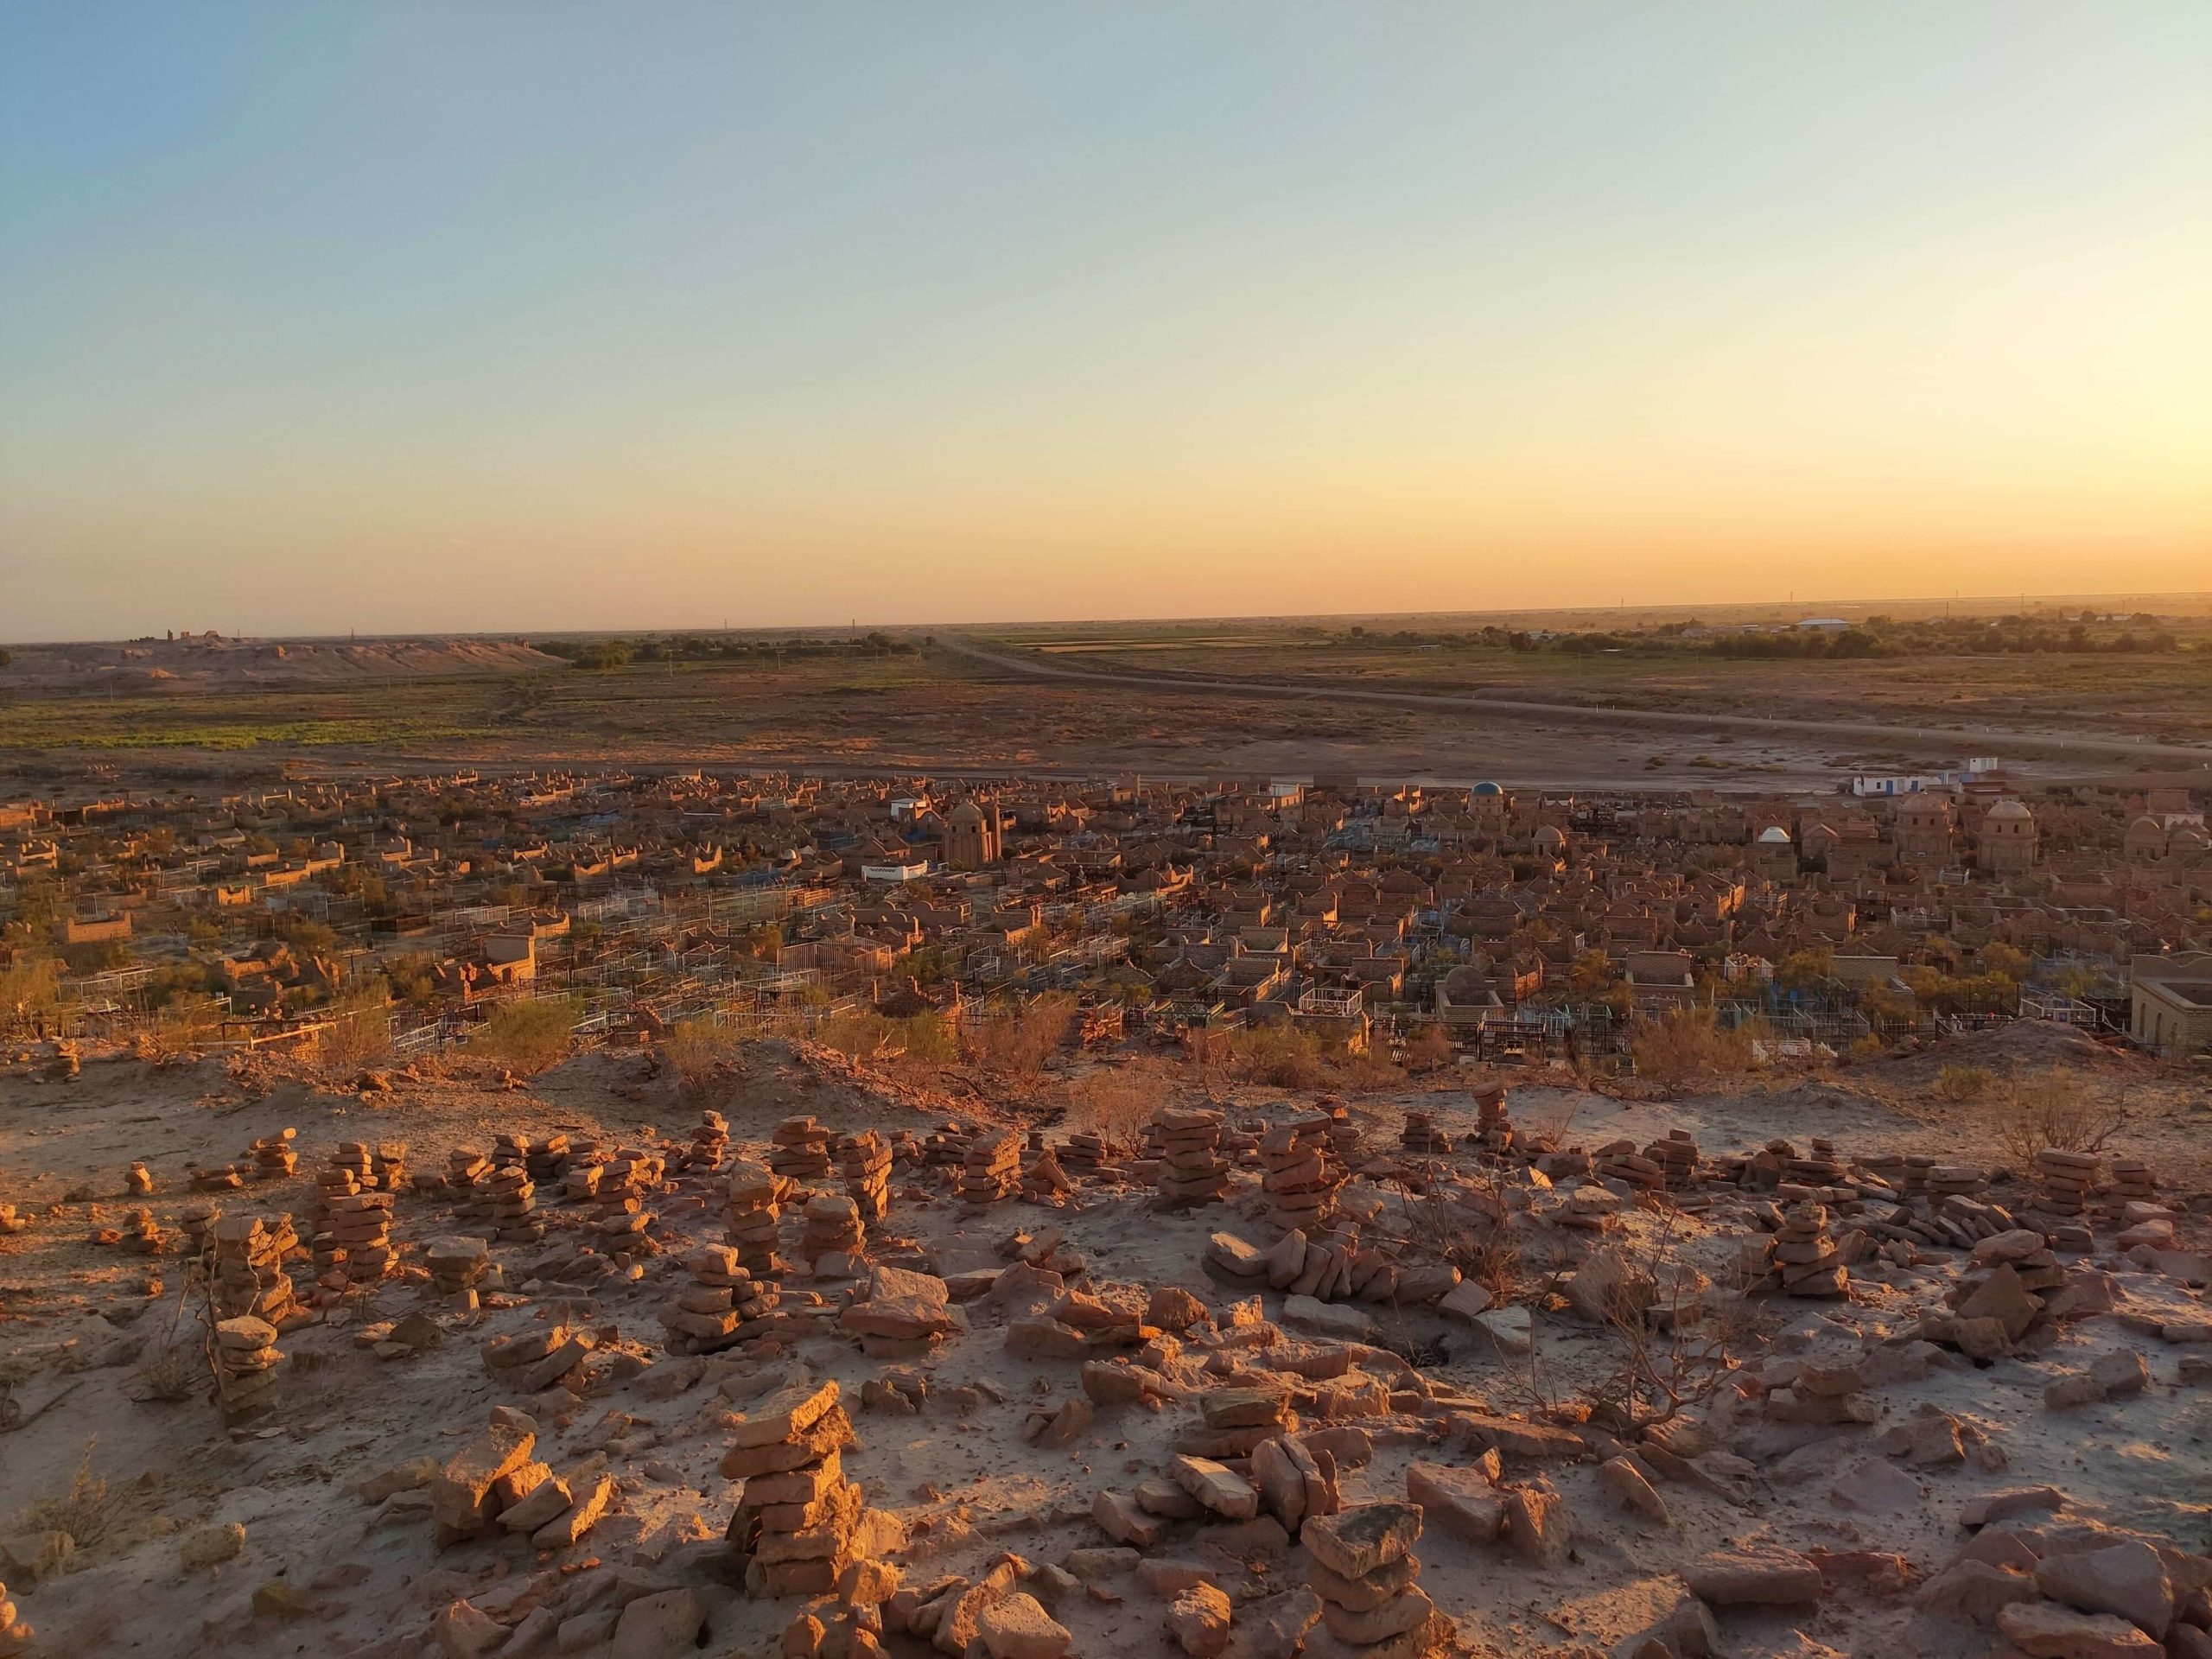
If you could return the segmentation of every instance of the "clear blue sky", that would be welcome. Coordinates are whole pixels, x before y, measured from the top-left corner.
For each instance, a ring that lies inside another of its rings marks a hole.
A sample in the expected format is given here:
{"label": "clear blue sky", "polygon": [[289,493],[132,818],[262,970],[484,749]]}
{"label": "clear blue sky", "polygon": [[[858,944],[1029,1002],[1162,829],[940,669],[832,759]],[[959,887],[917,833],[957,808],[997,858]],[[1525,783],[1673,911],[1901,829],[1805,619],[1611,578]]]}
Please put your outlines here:
{"label": "clear blue sky", "polygon": [[300,632],[1097,616],[2212,586],[2212,4],[2187,3],[1079,6],[13,2],[0,10],[0,639],[108,636],[170,626]]}

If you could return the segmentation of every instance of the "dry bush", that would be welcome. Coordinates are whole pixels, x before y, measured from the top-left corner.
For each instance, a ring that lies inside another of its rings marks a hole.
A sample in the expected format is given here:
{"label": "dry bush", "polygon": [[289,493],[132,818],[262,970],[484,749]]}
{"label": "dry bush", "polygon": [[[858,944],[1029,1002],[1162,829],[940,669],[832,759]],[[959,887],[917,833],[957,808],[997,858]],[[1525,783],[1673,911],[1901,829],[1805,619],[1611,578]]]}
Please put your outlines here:
{"label": "dry bush", "polygon": [[1169,1096],[1166,1068],[1155,1062],[1139,1061],[1126,1066],[1097,1071],[1071,1080],[1068,1086],[1070,1121],[1077,1127],[1095,1131],[1111,1147],[1127,1150],[1137,1146],[1143,1125]]}
{"label": "dry bush", "polygon": [[1743,1071],[1750,1061],[1750,1039],[1741,1031],[1723,1032],[1718,1028],[1710,1008],[1683,1007],[1669,1010],[1660,1020],[1639,1021],[1630,1039],[1637,1074],[1665,1085],[1679,1085],[1701,1077],[1733,1075]]}
{"label": "dry bush", "polygon": [[1246,1027],[1230,1034],[1232,1063],[1248,1081],[1275,1087],[1300,1090],[1318,1090],[1325,1087],[1329,1077],[1319,1037],[1285,1024]]}
{"label": "dry bush", "polygon": [[550,1069],[567,1056],[578,1008],[574,998],[514,1001],[499,1005],[472,1036],[467,1049],[472,1055],[503,1065],[524,1076]]}
{"label": "dry bush", "polygon": [[675,1076],[682,1091],[694,1096],[704,1093],[714,1082],[718,1068],[729,1058],[735,1046],[733,1034],[708,1017],[702,1016],[677,1021],[664,1036],[660,1044],[663,1060]]}
{"label": "dry bush", "polygon": [[1540,1152],[1557,1152],[1564,1145],[1569,1129],[1580,1109],[1580,1102],[1570,1097],[1529,1112],[1518,1128],[1518,1137]]}
{"label": "dry bush", "polygon": [[194,1342],[168,1344],[137,1367],[129,1390],[131,1398],[137,1401],[174,1402],[191,1397],[212,1381],[212,1368],[203,1344]]}
{"label": "dry bush", "polygon": [[92,1464],[97,1437],[87,1440],[82,1459],[67,1490],[29,1501],[18,1515],[18,1530],[36,1533],[60,1531],[67,1534],[79,1549],[99,1542],[114,1526],[119,1505],[119,1496],[111,1493],[105,1478],[93,1474]]}
{"label": "dry bush", "polygon": [[322,1066],[333,1074],[355,1071],[388,1058],[391,1049],[391,1031],[389,994],[379,984],[377,988],[356,992],[334,1004],[328,1012],[333,1024],[317,1036],[317,1056]]}
{"label": "dry bush", "polygon": [[2043,1072],[2011,1080],[2002,1090],[1995,1091],[1979,1112],[1984,1129],[2023,1167],[2031,1166],[2037,1154],[2047,1148],[2073,1152],[2097,1152],[2126,1122],[2126,1109],[2087,1077],[2055,1066]]}
{"label": "dry bush", "polygon": [[1980,1066],[1952,1063],[1941,1067],[1935,1086],[1936,1093],[1945,1101],[1958,1103],[1980,1098],[1987,1094],[1994,1079],[1987,1070]]}
{"label": "dry bush", "polygon": [[1033,1077],[1066,1041],[1078,1015],[1075,998],[1064,993],[1046,993],[1022,1005],[998,1004],[963,1033],[963,1042],[969,1058],[980,1066]]}
{"label": "dry bush", "polygon": [[1405,1063],[1408,1071],[1418,1073],[1451,1066],[1456,1058],[1455,1047],[1449,1032],[1440,1024],[1430,1024],[1421,1027],[1406,1045]]}

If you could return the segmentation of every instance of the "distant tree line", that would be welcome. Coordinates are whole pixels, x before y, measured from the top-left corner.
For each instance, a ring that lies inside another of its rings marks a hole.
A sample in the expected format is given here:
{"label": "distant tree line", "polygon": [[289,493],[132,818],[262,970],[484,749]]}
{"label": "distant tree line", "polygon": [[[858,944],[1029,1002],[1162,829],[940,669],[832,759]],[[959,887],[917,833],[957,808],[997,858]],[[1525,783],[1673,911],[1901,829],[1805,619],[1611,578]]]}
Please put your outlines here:
{"label": "distant tree line", "polygon": [[934,645],[934,636],[925,636],[919,643],[874,630],[863,635],[841,639],[794,636],[781,639],[698,635],[646,636],[634,639],[553,639],[535,642],[537,650],[565,660],[579,669],[598,671],[618,670],[632,662],[756,662],[917,656],[924,645]]}
{"label": "distant tree line", "polygon": [[1499,650],[1579,655],[1613,653],[1649,656],[1694,654],[1743,658],[1853,659],[1934,656],[2061,653],[2152,654],[2174,652],[2183,648],[2174,632],[2157,627],[2159,618],[2145,613],[2107,620],[2084,613],[2078,620],[2050,615],[1923,619],[1903,621],[1878,614],[1844,629],[1804,628],[1784,624],[1751,629],[1713,629],[1694,619],[1627,630],[1534,631],[1492,626],[1459,631],[1373,630],[1357,625],[1327,638],[1340,649]]}

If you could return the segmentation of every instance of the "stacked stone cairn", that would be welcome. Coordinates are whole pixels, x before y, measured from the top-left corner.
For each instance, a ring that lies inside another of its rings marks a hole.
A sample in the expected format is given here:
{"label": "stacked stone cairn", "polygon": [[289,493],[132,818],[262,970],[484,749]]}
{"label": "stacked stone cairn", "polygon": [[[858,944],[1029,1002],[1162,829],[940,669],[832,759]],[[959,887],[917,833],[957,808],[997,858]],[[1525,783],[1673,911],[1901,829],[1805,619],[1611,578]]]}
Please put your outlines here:
{"label": "stacked stone cairn", "polygon": [[275,1134],[258,1138],[251,1144],[248,1154],[252,1164],[252,1177],[256,1181],[287,1179],[296,1172],[297,1156],[292,1144],[298,1134],[295,1128],[288,1127]]}
{"label": "stacked stone cairn", "polygon": [[1781,1228],[1773,1237],[1752,1241],[1765,1278],[1764,1288],[1778,1288],[1790,1295],[1809,1298],[1834,1298],[1847,1294],[1849,1277],[1840,1250],[1829,1233],[1827,1211],[1824,1205],[1809,1200],[1792,1205],[1783,1214]]}
{"label": "stacked stone cairn", "polygon": [[1656,1160],[1637,1150],[1632,1139],[1622,1139],[1599,1148],[1594,1157],[1595,1172],[1602,1178],[1618,1181],[1642,1192],[1661,1192],[1666,1187],[1666,1173],[1663,1166]]}
{"label": "stacked stone cairn", "polygon": [[1794,1155],[1789,1160],[1785,1172],[1787,1179],[1796,1185],[1820,1187],[1832,1186],[1845,1180],[1848,1173],[1847,1165],[1838,1154],[1833,1141],[1815,1136],[1812,1141],[1810,1155]]}
{"label": "stacked stone cairn", "polygon": [[1937,1161],[1933,1156],[1926,1154],[1908,1154],[1903,1159],[1904,1169],[1901,1190],[1909,1198],[1924,1198],[1928,1195],[1929,1179]]}
{"label": "stacked stone cairn", "polygon": [[683,1255],[680,1263],[691,1279],[659,1313],[670,1353],[679,1355],[705,1354],[724,1351],[763,1332],[759,1323],[773,1312],[780,1297],[774,1281],[758,1280],[740,1262],[738,1250],[727,1244],[699,1246]]}
{"label": "stacked stone cairn", "polygon": [[346,1159],[356,1154],[364,1166],[369,1162],[365,1147],[352,1154],[343,1147],[331,1166],[317,1172],[317,1211],[312,1248],[317,1284],[322,1290],[334,1292],[380,1281],[389,1274],[397,1258],[389,1237],[394,1193],[365,1190]]}
{"label": "stacked stone cairn", "polygon": [[425,1262],[433,1288],[452,1311],[472,1313],[477,1307],[477,1287],[491,1267],[488,1240],[473,1236],[454,1236],[432,1240],[425,1249]]}
{"label": "stacked stone cairn", "polygon": [[1643,1156],[1660,1166],[1667,1189],[1679,1192],[1695,1185],[1700,1150],[1694,1139],[1685,1130],[1675,1129],[1645,1147]]}
{"label": "stacked stone cairn", "polygon": [[2069,1151],[2047,1147],[2035,1154],[2035,1166],[2040,1186],[2036,1206],[2048,1214],[2075,1218],[2088,1213],[2099,1179],[2102,1160],[2094,1153]]}
{"label": "stacked stone cairn", "polygon": [[922,1144],[922,1157],[925,1166],[948,1167],[963,1166],[970,1137],[969,1131],[957,1122],[949,1121],[927,1136]]}
{"label": "stacked stone cairn", "polygon": [[842,1475],[842,1452],[855,1438],[835,1381],[795,1385],[766,1400],[731,1431],[732,1443],[719,1465],[722,1476],[746,1483],[725,1536],[742,1565],[747,1592],[758,1599],[828,1594],[856,1554],[855,1541],[862,1509],[861,1490]]}
{"label": "stacked stone cairn", "polygon": [[839,1173],[846,1191],[863,1222],[880,1222],[887,1216],[889,1205],[889,1180],[893,1160],[892,1147],[877,1131],[871,1129],[860,1135],[844,1137],[838,1144]]}
{"label": "stacked stone cairn", "polygon": [[809,1115],[785,1119],[772,1135],[768,1166],[774,1173],[796,1182],[804,1183],[822,1179],[830,1173],[829,1130]]}
{"label": "stacked stone cairn", "polygon": [[283,1358],[276,1346],[277,1329],[270,1320],[250,1313],[219,1319],[215,1325],[213,1399],[226,1426],[235,1427],[257,1420],[273,1410],[276,1367]]}
{"label": "stacked stone cairn", "polygon": [[1452,1149],[1449,1135],[1435,1126],[1432,1114],[1424,1111],[1407,1110],[1401,1136],[1401,1149],[1414,1155],[1448,1155]]}
{"label": "stacked stone cairn", "polygon": [[564,1133],[556,1132],[531,1142],[525,1155],[525,1167],[533,1184],[563,1184],[571,1154],[571,1138]]}
{"label": "stacked stone cairn", "polygon": [[982,1206],[1011,1196],[1017,1190],[1020,1177],[1020,1139],[1011,1129],[980,1133],[970,1138],[963,1155],[958,1192],[964,1205]]}
{"label": "stacked stone cairn", "polygon": [[213,1166],[206,1166],[195,1163],[188,1165],[188,1179],[192,1190],[201,1192],[213,1192],[240,1190],[244,1185],[244,1177],[235,1166],[227,1163]]}
{"label": "stacked stone cairn", "polygon": [[1417,1582],[1421,1565],[1412,1548],[1421,1534],[1422,1510],[1411,1503],[1382,1501],[1306,1519],[1300,1533],[1310,1559],[1307,1582],[1321,1603],[1321,1626],[1307,1635],[1304,1650],[1314,1659],[1414,1659],[1444,1647],[1455,1634],[1452,1619],[1440,1612]]}
{"label": "stacked stone cairn", "polygon": [[1980,1199],[1987,1193],[1988,1185],[1986,1172],[1974,1166],[1936,1165],[1928,1171],[1926,1190],[1931,1198],[1940,1199],[1949,1196]]}
{"label": "stacked stone cairn", "polygon": [[1344,1178],[1330,1135],[1331,1120],[1324,1114],[1300,1116],[1267,1131],[1260,1139],[1257,1152],[1271,1220],[1286,1230],[1314,1228],[1326,1224],[1334,1215],[1338,1191]]}
{"label": "stacked stone cairn", "polygon": [[407,1146],[404,1143],[385,1142],[376,1145],[372,1155],[372,1185],[379,1191],[396,1193],[407,1179]]}
{"label": "stacked stone cairn", "polygon": [[856,1203],[842,1193],[821,1192],[810,1197],[804,1207],[800,1255],[813,1273],[823,1276],[850,1277],[860,1270],[861,1254],[865,1247],[865,1228]]}
{"label": "stacked stone cairn", "polygon": [[718,1167],[726,1154],[728,1135],[727,1120],[720,1111],[702,1109],[699,1123],[694,1129],[687,1160],[690,1168],[711,1172]]}
{"label": "stacked stone cairn", "polygon": [[594,1224],[602,1249],[617,1258],[651,1253],[656,1248],[646,1235],[656,1217],[644,1207],[645,1198],[658,1188],[665,1176],[665,1161],[655,1153],[625,1147],[617,1151],[605,1167],[594,1194],[597,1208]]}
{"label": "stacked stone cairn", "polygon": [[1111,1161],[1111,1151],[1103,1135],[1096,1130],[1080,1130],[1072,1134],[1060,1153],[1060,1161],[1064,1169],[1078,1175],[1094,1176]]}
{"label": "stacked stone cairn", "polygon": [[18,1214],[16,1204],[12,1201],[0,1201],[0,1235],[13,1235],[27,1230],[31,1224],[29,1219]]}
{"label": "stacked stone cairn", "polygon": [[164,1233],[156,1222],[151,1209],[141,1206],[134,1209],[127,1215],[118,1242],[124,1248],[138,1254],[157,1255],[166,1249],[169,1236]]}
{"label": "stacked stone cairn", "polygon": [[148,1166],[142,1161],[133,1161],[126,1171],[125,1185],[128,1195],[135,1197],[152,1196],[155,1192],[155,1184]]}
{"label": "stacked stone cairn", "polygon": [[1515,1130],[1508,1113],[1506,1088],[1501,1084],[1493,1084],[1478,1091],[1476,1096],[1478,1116],[1477,1141],[1484,1151],[1495,1155],[1501,1155],[1510,1151],[1514,1144]]}
{"label": "stacked stone cairn", "polygon": [[211,1291],[217,1319],[256,1315],[283,1330],[306,1321],[308,1315],[299,1307],[292,1279],[281,1264],[298,1242],[289,1217],[280,1217],[273,1230],[252,1216],[231,1216],[216,1218],[209,1230],[213,1246]]}
{"label": "stacked stone cairn", "polygon": [[526,1163],[518,1160],[496,1164],[486,1179],[484,1217],[499,1240],[508,1243],[536,1242],[544,1236],[543,1223],[535,1213],[536,1185],[530,1177]]}
{"label": "stacked stone cairn", "polygon": [[180,1226],[185,1236],[188,1252],[196,1257],[205,1255],[209,1247],[212,1230],[220,1214],[220,1206],[201,1200],[188,1205],[179,1217]]}
{"label": "stacked stone cairn", "polygon": [[2147,1161],[2137,1157],[2116,1157],[2112,1163],[2112,1190],[2115,1207],[2129,1202],[2157,1202],[2157,1185],[2152,1168]]}
{"label": "stacked stone cairn", "polygon": [[482,1223],[489,1219],[489,1179],[492,1171],[491,1162],[478,1148],[458,1146],[448,1152],[443,1188],[451,1201],[455,1219],[465,1224]]}
{"label": "stacked stone cairn", "polygon": [[726,1239],[736,1251],[739,1262],[755,1277],[776,1274],[782,1270],[776,1253],[781,1207],[791,1187],[765,1165],[741,1159],[732,1165],[727,1181],[724,1217]]}
{"label": "stacked stone cairn", "polygon": [[1160,1150],[1157,1184],[1161,1201],[1172,1206],[1195,1205],[1222,1199],[1229,1193],[1231,1166],[1220,1155],[1223,1121],[1220,1112],[1205,1109],[1166,1107],[1154,1114]]}

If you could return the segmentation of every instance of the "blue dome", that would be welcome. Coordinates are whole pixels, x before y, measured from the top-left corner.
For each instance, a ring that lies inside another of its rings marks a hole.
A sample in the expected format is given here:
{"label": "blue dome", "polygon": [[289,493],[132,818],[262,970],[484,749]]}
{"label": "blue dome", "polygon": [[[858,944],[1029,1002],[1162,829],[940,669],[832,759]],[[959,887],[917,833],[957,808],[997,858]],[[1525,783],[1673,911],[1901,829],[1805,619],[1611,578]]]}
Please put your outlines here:
{"label": "blue dome", "polygon": [[1475,785],[1471,791],[1471,794],[1476,796],[1498,796],[1503,793],[1502,787],[1495,782],[1484,781]]}

